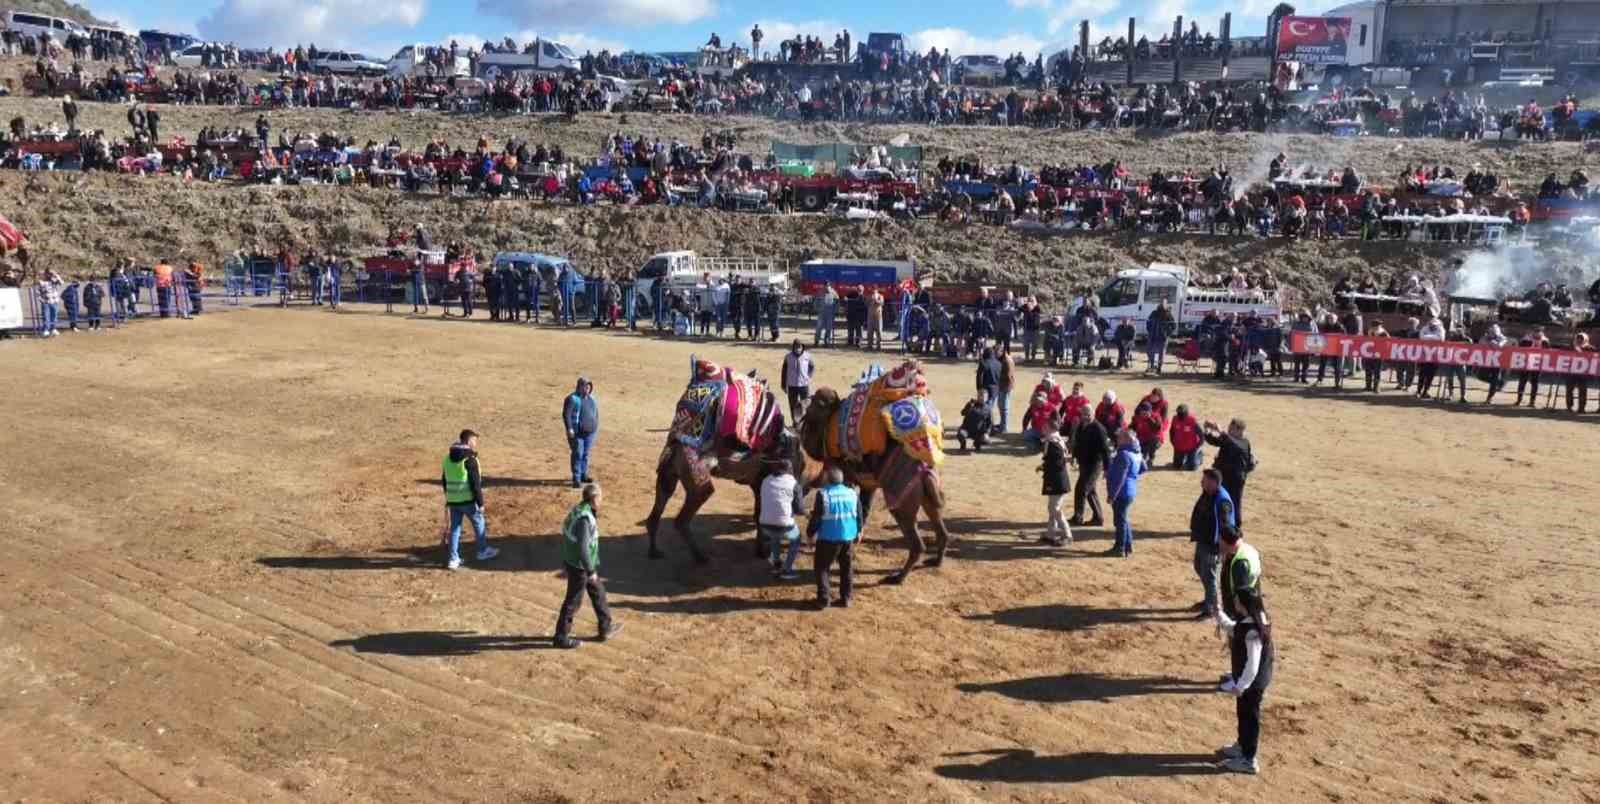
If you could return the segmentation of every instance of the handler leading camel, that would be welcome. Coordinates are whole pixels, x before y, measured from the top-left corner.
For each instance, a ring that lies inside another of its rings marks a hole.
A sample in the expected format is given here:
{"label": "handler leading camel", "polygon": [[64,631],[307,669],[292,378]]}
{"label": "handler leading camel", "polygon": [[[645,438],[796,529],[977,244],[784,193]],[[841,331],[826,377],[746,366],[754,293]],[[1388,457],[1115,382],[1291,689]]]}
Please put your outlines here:
{"label": "handler leading camel", "polygon": [[883,579],[885,584],[901,584],[921,561],[925,548],[917,529],[918,511],[926,515],[936,534],[934,553],[925,564],[933,568],[942,564],[950,539],[942,515],[945,502],[938,468],[942,460],[942,423],[928,391],[919,362],[909,360],[895,370],[857,388],[845,399],[829,387],[820,389],[815,394],[802,419],[801,444],[807,456],[816,462],[841,469],[847,482],[861,488],[861,522],[866,522],[876,490],[883,490],[890,511],[906,540],[909,552],[903,569]]}

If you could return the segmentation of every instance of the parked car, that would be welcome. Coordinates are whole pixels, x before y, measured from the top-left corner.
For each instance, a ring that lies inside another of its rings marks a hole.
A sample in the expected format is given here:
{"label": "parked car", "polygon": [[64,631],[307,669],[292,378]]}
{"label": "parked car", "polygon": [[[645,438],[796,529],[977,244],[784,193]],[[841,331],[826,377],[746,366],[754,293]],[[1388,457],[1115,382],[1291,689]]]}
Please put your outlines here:
{"label": "parked car", "polygon": [[81,23],[73,20],[41,14],[14,10],[5,13],[5,22],[8,29],[25,36],[36,37],[42,34],[49,34],[58,45],[64,43],[68,36],[75,34],[87,38],[88,32]]}
{"label": "parked car", "polygon": [[209,46],[205,43],[192,44],[180,51],[174,53],[172,57],[174,65],[181,68],[201,68],[204,51]]}
{"label": "parked car", "polygon": [[993,84],[999,83],[1005,77],[1005,69],[1000,59],[992,55],[964,55],[955,60],[954,66],[961,83],[978,82]]}
{"label": "parked car", "polygon": [[377,76],[387,74],[388,65],[359,53],[340,51],[321,52],[311,64],[312,70],[318,73],[326,73],[346,75]]}

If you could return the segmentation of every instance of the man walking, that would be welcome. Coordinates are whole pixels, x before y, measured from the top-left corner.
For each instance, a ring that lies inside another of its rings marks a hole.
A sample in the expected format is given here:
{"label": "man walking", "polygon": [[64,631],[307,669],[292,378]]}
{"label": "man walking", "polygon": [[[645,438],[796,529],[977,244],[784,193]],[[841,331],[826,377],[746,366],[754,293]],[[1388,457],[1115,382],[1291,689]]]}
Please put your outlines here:
{"label": "man walking", "polygon": [[571,455],[572,488],[579,488],[585,483],[593,482],[588,470],[590,454],[599,428],[599,417],[597,404],[592,394],[593,385],[586,377],[578,377],[575,391],[565,399],[562,416]]}
{"label": "man walking", "polygon": [[1217,572],[1223,534],[1237,531],[1232,499],[1222,484],[1221,474],[1213,467],[1202,471],[1201,485],[1202,491],[1191,512],[1190,537],[1194,545],[1194,568],[1202,583],[1204,599],[1192,607],[1198,612],[1196,619],[1203,620],[1215,617],[1217,610],[1218,585]]}
{"label": "man walking", "polygon": [[597,641],[604,642],[621,630],[622,625],[612,618],[607,601],[606,592],[599,576],[599,546],[600,532],[597,518],[602,498],[600,485],[591,483],[583,487],[582,500],[569,511],[562,525],[562,557],[567,579],[567,589],[558,617],[553,643],[557,648],[574,649],[582,644],[570,636],[572,623],[586,591],[596,613],[599,627]]}
{"label": "man walking", "polygon": [[799,338],[792,341],[791,352],[785,356],[783,368],[781,373],[782,387],[788,398],[791,422],[798,425],[810,396],[810,385],[814,370],[814,363]]}
{"label": "man walking", "polygon": [[462,431],[442,463],[441,483],[444,491],[449,521],[447,540],[448,554],[446,568],[453,571],[460,567],[459,546],[463,518],[469,518],[474,529],[477,549],[476,560],[481,561],[491,560],[499,551],[488,544],[483,498],[481,469],[476,451],[479,437],[474,431],[467,429]]}
{"label": "man walking", "polygon": [[1272,626],[1262,595],[1262,563],[1258,550],[1243,541],[1242,533],[1236,530],[1223,533],[1224,570],[1221,574],[1221,605],[1217,614],[1218,631],[1228,637],[1230,649],[1230,672],[1218,690],[1236,697],[1237,742],[1220,750],[1225,759],[1219,766],[1228,771],[1255,775],[1259,772],[1258,753],[1262,699],[1272,679],[1275,655]]}
{"label": "man walking", "polygon": [[1074,513],[1068,524],[1075,526],[1085,525],[1082,517],[1086,504],[1093,516],[1088,526],[1095,527],[1104,525],[1103,513],[1098,493],[1098,482],[1111,457],[1110,440],[1104,425],[1092,418],[1084,417],[1080,422],[1071,440],[1071,450],[1079,468],[1079,474],[1074,489]]}
{"label": "man walking", "polygon": [[1257,467],[1250,443],[1245,437],[1245,421],[1234,417],[1230,422],[1226,433],[1221,433],[1213,422],[1205,422],[1203,434],[1206,442],[1220,449],[1212,465],[1221,475],[1222,485],[1226,490],[1233,505],[1236,526],[1242,527],[1242,507],[1246,478]]}
{"label": "man walking", "polygon": [[855,489],[845,485],[842,471],[835,467],[826,470],[822,478],[823,486],[816,495],[813,509],[808,519],[808,536],[816,540],[815,568],[816,582],[816,605],[819,610],[826,608],[830,603],[829,572],[836,559],[840,567],[840,598],[832,604],[839,607],[849,607],[853,591],[852,550],[859,528],[859,498]]}

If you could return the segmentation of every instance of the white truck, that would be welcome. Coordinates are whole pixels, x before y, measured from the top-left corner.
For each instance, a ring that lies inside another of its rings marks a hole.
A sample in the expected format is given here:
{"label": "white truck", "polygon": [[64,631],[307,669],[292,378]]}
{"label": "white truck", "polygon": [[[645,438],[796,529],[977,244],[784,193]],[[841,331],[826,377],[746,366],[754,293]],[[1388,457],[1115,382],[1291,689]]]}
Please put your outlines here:
{"label": "white truck", "polygon": [[658,285],[666,292],[675,290],[690,295],[709,291],[707,279],[724,279],[730,282],[750,282],[761,288],[771,287],[781,294],[786,293],[790,286],[788,267],[780,261],[753,257],[719,257],[699,256],[693,251],[674,251],[653,255],[639,270],[634,281],[635,297],[643,300],[647,307],[655,302]]}
{"label": "white truck", "polygon": [[[432,46],[411,43],[400,48],[387,62],[388,75],[395,78],[414,78],[435,76],[441,78],[456,77],[461,78],[470,77],[470,61],[462,51],[454,58],[452,66],[448,47]],[[438,64],[445,64],[444,71],[440,74]]]}
{"label": "white truck", "polygon": [[530,71],[550,73],[576,71],[580,69],[580,59],[571,49],[562,44],[548,40],[536,39],[521,52],[490,51],[481,53],[478,62],[479,77],[493,78],[504,72]]}
{"label": "white truck", "polygon": [[1209,312],[1214,312],[1220,317],[1232,312],[1242,316],[1252,312],[1258,317],[1276,321],[1282,318],[1281,302],[1277,291],[1254,289],[1236,291],[1224,288],[1200,288],[1190,286],[1190,270],[1183,266],[1152,262],[1148,267],[1120,271],[1097,295],[1099,316],[1114,327],[1125,319],[1130,319],[1142,337],[1146,335],[1147,321],[1152,311],[1164,300],[1171,311],[1179,332],[1188,332],[1196,328]]}

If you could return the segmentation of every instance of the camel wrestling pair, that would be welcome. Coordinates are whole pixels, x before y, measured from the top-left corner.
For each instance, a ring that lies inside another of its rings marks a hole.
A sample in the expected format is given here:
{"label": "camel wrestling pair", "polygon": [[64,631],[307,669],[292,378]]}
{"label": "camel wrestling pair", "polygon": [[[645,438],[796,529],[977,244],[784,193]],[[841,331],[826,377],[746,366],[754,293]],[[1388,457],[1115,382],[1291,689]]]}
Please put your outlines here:
{"label": "camel wrestling pair", "polygon": [[[876,493],[880,491],[910,550],[903,569],[883,579],[887,585],[904,582],[926,552],[917,528],[919,512],[927,517],[937,539],[927,566],[940,566],[950,539],[943,517],[944,499],[939,471],[942,460],[942,421],[929,393],[920,361],[912,360],[860,383],[843,396],[829,387],[815,391],[798,424],[798,432],[785,424],[780,397],[752,372],[744,376],[706,360],[691,358],[691,381],[676,405],[673,423],[658,462],[654,505],[646,521],[651,559],[664,557],[657,540],[666,506],[681,485],[685,491],[684,501],[672,523],[698,563],[709,561],[692,534],[693,517],[714,493],[716,480],[725,480],[750,488],[759,522],[760,484],[775,468],[785,465],[810,489],[828,466],[840,468],[848,483],[861,489],[861,522],[864,528]],[[768,553],[757,528],[755,555],[763,557]]]}

